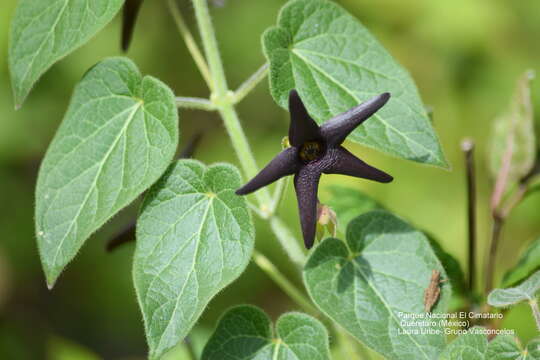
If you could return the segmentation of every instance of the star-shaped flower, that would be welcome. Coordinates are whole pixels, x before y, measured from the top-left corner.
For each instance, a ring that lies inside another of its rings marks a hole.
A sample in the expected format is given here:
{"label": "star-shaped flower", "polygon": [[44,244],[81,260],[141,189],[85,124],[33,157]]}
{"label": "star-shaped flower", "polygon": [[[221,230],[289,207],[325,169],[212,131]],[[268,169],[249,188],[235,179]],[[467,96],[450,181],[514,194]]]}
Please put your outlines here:
{"label": "star-shaped flower", "polygon": [[313,245],[316,231],[317,211],[317,194],[319,181],[322,174],[342,174],[387,183],[393,180],[390,175],[367,164],[341,146],[345,139],[353,130],[386,104],[390,97],[390,93],[383,93],[331,119],[319,127],[310,116],[296,91],[292,90],[289,95],[289,109],[291,116],[291,121],[289,129],[289,141],[291,145],[280,153],[249,182],[235,192],[239,195],[245,195],[253,192],[285,176],[294,175],[294,184],[298,202],[301,224],[305,245],[309,250]]}

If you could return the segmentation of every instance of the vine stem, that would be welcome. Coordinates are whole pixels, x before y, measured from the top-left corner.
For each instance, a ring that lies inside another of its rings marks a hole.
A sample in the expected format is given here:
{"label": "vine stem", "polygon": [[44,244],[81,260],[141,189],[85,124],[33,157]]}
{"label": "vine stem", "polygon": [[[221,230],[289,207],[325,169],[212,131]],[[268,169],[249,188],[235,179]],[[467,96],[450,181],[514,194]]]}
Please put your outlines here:
{"label": "vine stem", "polygon": [[[218,105],[218,110],[224,122],[224,124],[239,159],[244,172],[248,178],[253,178],[258,172],[258,168],[255,160],[235,109],[233,105],[223,103],[225,104]],[[261,206],[261,211],[264,213],[269,213],[269,207],[263,204],[270,204],[271,200],[270,194],[267,188],[263,188],[255,193],[255,194]]]}
{"label": "vine stem", "polygon": [[[192,0],[203,45],[213,82],[211,101],[215,106],[221,116],[245,176],[251,178],[255,176],[259,170],[234,106],[235,100],[235,95],[228,87],[224,70],[219,51],[214,29],[211,20],[207,0]],[[255,195],[259,203],[260,209],[265,218],[269,220],[272,229],[284,249],[292,260],[298,264],[304,264],[305,256],[296,240],[282,221],[270,211],[272,206],[272,199],[267,187],[256,191]],[[259,73],[246,82],[254,85],[245,85],[244,89],[253,88],[262,77]]]}
{"label": "vine stem", "polygon": [[485,295],[487,296],[493,287],[494,271],[495,263],[497,252],[498,245],[500,238],[504,222],[504,218],[503,218],[498,214],[494,214],[493,217],[492,233],[491,238],[489,249],[488,258],[486,265],[485,276],[486,274],[485,289]]}
{"label": "vine stem", "polygon": [[192,0],[193,2],[196,18],[201,36],[202,41],[209,67],[213,86],[213,95],[218,98],[224,97],[228,91],[228,87],[222,62],[220,56],[213,26],[211,20],[207,0]]}
{"label": "vine stem", "polygon": [[191,33],[188,28],[182,15],[177,5],[174,0],[168,0],[168,5],[176,25],[183,39],[203,78],[207,84],[211,91],[212,89],[212,78],[208,66]]}
{"label": "vine stem", "polygon": [[318,316],[322,314],[311,304],[310,300],[305,297],[300,290],[297,289],[275,266],[271,261],[262,254],[255,250],[252,257],[256,265],[268,275],[284,292],[302,308],[306,311]]}
{"label": "vine stem", "polygon": [[176,97],[176,103],[177,107],[182,108],[195,109],[209,111],[215,111],[215,106],[210,100],[201,98],[191,97]]}
{"label": "vine stem", "polygon": [[467,189],[468,221],[468,282],[469,290],[471,294],[475,291],[476,265],[476,250],[477,246],[476,227],[476,186],[475,175],[474,152],[474,142],[470,139],[466,139],[462,142],[461,146],[465,156]]}

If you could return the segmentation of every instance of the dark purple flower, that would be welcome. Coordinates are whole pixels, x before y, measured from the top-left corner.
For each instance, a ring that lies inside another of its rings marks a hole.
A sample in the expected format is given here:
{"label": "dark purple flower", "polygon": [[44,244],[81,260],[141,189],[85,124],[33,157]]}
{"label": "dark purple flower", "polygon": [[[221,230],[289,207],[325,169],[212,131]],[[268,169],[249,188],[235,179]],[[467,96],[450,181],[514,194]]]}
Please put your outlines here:
{"label": "dark purple flower", "polygon": [[126,0],[123,10],[123,15],[122,36],[121,43],[123,51],[127,51],[129,47],[132,37],[134,30],[135,25],[140,8],[142,4],[143,0]]}
{"label": "dark purple flower", "polygon": [[319,181],[322,174],[342,174],[387,183],[393,180],[391,176],[365,163],[341,146],[346,137],[357,127],[382,107],[390,98],[390,93],[383,93],[333,118],[320,126],[311,118],[296,91],[292,90],[289,95],[289,109],[291,116],[291,121],[289,129],[289,140],[291,147],[287,148],[277,155],[271,162],[246,184],[235,192],[239,195],[245,195],[255,191],[285,176],[294,174],[294,184],[297,197],[303,235],[306,248],[312,248],[315,237],[317,213],[317,193]]}

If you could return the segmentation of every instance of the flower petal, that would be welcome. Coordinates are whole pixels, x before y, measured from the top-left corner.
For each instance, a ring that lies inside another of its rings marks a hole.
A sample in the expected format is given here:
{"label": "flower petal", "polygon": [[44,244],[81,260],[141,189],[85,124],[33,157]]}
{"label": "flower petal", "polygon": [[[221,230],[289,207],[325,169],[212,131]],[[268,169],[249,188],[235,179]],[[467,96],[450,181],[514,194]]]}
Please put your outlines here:
{"label": "flower petal", "polygon": [[143,0],[126,0],[123,11],[122,39],[122,50],[127,51],[129,47],[132,37],[135,25],[140,8],[142,4]]}
{"label": "flower petal", "polygon": [[321,126],[320,131],[321,135],[326,141],[329,146],[335,146],[341,144],[350,133],[358,126],[385,105],[390,98],[390,93],[384,93],[368,100],[348,111],[336,116],[325,123]]}
{"label": "flower petal", "polygon": [[341,146],[337,148],[329,150],[330,154],[326,155],[333,158],[333,163],[324,169],[324,173],[329,174],[339,174],[357,177],[372,180],[383,183],[387,183],[392,181],[393,177],[386,173],[367,164],[352,154],[347,150]]}
{"label": "flower petal", "polygon": [[308,165],[309,166],[302,167],[295,177],[294,182],[298,205],[301,225],[305,245],[308,250],[313,246],[316,232],[317,212],[317,196],[318,186],[321,174],[318,170]]}
{"label": "flower petal", "polygon": [[291,147],[284,150],[280,153],[264,168],[252,179],[246,184],[236,191],[236,195],[245,195],[255,191],[285,176],[294,174],[300,166],[298,159],[297,148]]}
{"label": "flower petal", "polygon": [[295,90],[291,90],[289,97],[289,108],[291,119],[289,130],[289,141],[292,146],[298,147],[306,142],[320,139],[321,137],[318,125],[310,116],[307,111],[299,95]]}

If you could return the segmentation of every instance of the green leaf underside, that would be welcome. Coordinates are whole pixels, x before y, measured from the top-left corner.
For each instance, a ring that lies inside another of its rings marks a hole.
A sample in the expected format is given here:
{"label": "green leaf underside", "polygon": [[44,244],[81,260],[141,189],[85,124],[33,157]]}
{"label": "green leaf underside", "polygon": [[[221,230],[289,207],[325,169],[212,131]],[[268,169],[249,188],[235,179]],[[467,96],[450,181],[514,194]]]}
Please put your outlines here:
{"label": "green leaf underside", "polygon": [[296,0],[290,2],[281,10],[277,26],[267,30],[263,36],[264,52],[270,63],[270,87],[272,95],[279,105],[286,108],[289,91],[296,88],[310,113],[320,124],[382,92],[390,92],[393,96],[385,106],[349,136],[350,140],[382,151],[395,156],[427,164],[448,167],[438,140],[411,76],[387,52],[359,21],[334,2],[323,0]]}
{"label": "green leaf underside", "polygon": [[240,275],[248,264],[254,244],[254,228],[245,200],[233,193],[241,184],[241,178],[237,169],[231,165],[219,164],[208,167],[199,162],[191,160],[182,160],[173,164],[162,178],[149,191],[145,198],[137,225],[137,237],[133,271],[134,280],[138,301],[142,311],[151,359],[157,359],[186,336],[205,308],[211,298]]}
{"label": "green leaf underside", "polygon": [[276,323],[276,336],[272,335],[272,324],[267,315],[261,309],[251,306],[243,305],[228,310],[220,320],[216,329],[203,351],[202,360],[330,360],[329,352],[328,335],[326,330],[320,322],[312,317],[301,313],[288,313],[281,316]]}
{"label": "green leaf underside", "polygon": [[540,360],[540,339],[535,339],[530,341],[524,351],[517,338],[510,335],[498,335],[488,343],[484,328],[478,327],[474,327],[451,342],[440,356],[440,360]]}
{"label": "green leaf underside", "polygon": [[174,155],[178,141],[178,117],[173,94],[169,88],[158,80],[148,76],[143,78],[134,64],[126,58],[112,58],[101,62],[90,70],[76,87],[67,113],[47,152],[40,168],[36,191],[36,231],[39,250],[48,285],[52,286],[65,266],[76,254],[86,239],[116,213],[154,183],[166,169]]}
{"label": "green leaf underside", "polygon": [[[419,324],[409,327],[402,326],[403,314],[417,314],[424,313],[423,297],[434,269],[441,272],[441,278],[447,278],[444,270],[429,245],[425,236],[392,214],[382,211],[373,211],[360,216],[350,223],[347,230],[347,243],[333,238],[326,239],[312,253],[304,269],[304,280],[309,293],[316,305],[327,315],[358,339],[389,359],[435,359],[445,345],[444,335],[438,321],[435,327],[428,324]],[[432,310],[433,313],[445,313],[451,291],[448,283],[442,283],[439,301]],[[411,334],[405,332],[413,330],[429,330],[439,330],[439,334]]]}
{"label": "green leaf underside", "polygon": [[523,356],[523,352],[515,337],[508,335],[499,335],[489,343],[486,355],[486,359],[493,360],[524,360],[528,358]]}
{"label": "green leaf underside", "polygon": [[488,348],[488,341],[486,336],[479,327],[474,327],[469,331],[459,336],[448,345],[440,356],[440,360],[482,360],[486,359],[485,355]]}
{"label": "green leaf underside", "polygon": [[[490,161],[492,177],[497,177],[499,173],[503,170],[507,172],[507,182],[510,183],[517,181],[529,173],[534,166],[536,155],[536,144],[534,124],[533,107],[531,96],[530,83],[534,76],[533,71],[528,71],[518,79],[516,88],[509,107],[505,114],[496,119],[493,133],[491,141]],[[504,166],[504,162],[510,162],[507,171]]]}
{"label": "green leaf underside", "polygon": [[[346,227],[353,218],[373,210],[386,210],[384,206],[368,195],[358,189],[344,186],[334,185],[328,188],[330,195],[327,204],[335,211],[338,218],[338,227],[340,231],[344,232]],[[450,254],[446,252],[432,235],[426,234],[429,242],[438,259],[441,261],[451,283],[453,291],[461,294],[465,292],[466,288],[464,274],[458,261]]]}
{"label": "green leaf underside", "polygon": [[539,238],[529,245],[521,255],[517,265],[510,269],[504,276],[502,283],[502,287],[506,287],[511,286],[521,281],[527,277],[532,273],[540,268],[540,238]]}
{"label": "green leaf underside", "polygon": [[513,305],[523,301],[530,301],[535,300],[537,294],[540,289],[540,271],[537,271],[527,279],[517,286],[512,288],[502,289],[496,289],[491,292],[488,297],[488,303],[493,306],[498,307],[505,307]]}
{"label": "green leaf underside", "polygon": [[56,62],[86,42],[110,21],[120,9],[124,0],[20,0],[11,25],[9,56],[9,60],[13,90],[16,105],[21,106],[32,87],[41,76],[45,72]]}

